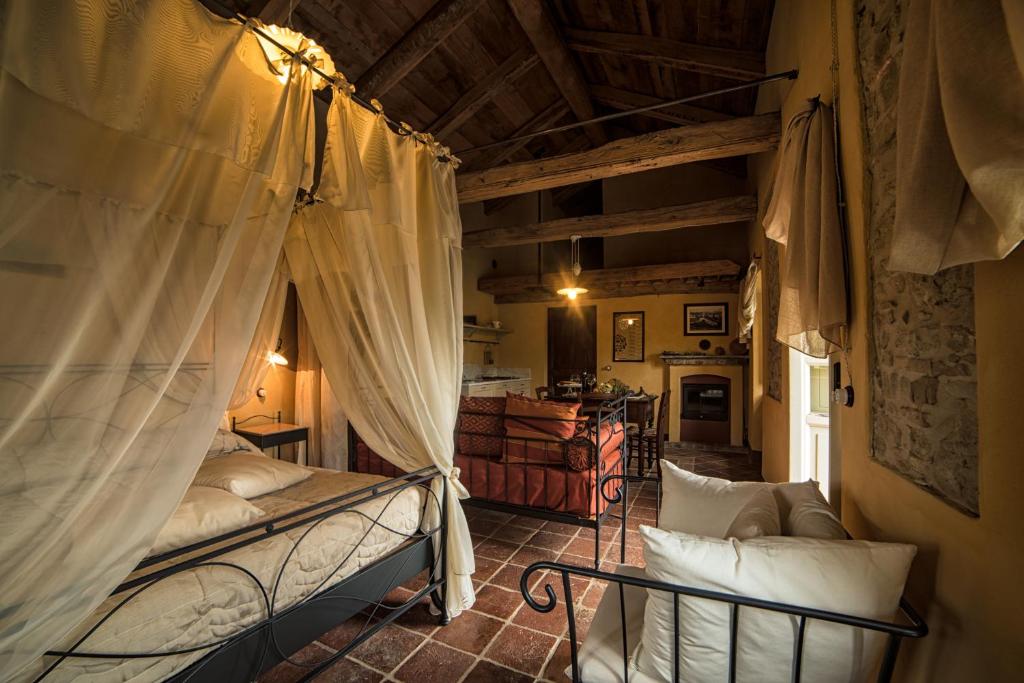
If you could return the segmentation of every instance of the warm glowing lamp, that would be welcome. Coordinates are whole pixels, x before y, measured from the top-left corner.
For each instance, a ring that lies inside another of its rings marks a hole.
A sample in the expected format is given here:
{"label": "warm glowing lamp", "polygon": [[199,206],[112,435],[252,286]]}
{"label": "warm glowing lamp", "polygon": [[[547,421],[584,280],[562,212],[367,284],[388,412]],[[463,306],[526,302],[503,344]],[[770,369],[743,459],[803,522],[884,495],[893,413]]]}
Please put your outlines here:
{"label": "warm glowing lamp", "polygon": [[288,366],[288,359],[281,354],[277,352],[270,352],[268,355],[268,359],[271,364],[279,366]]}
{"label": "warm glowing lamp", "polygon": [[572,264],[573,282],[572,286],[567,287],[557,290],[557,294],[567,297],[568,300],[575,300],[581,294],[586,294],[589,290],[586,288],[578,286],[577,280],[582,271],[579,259],[579,242],[581,235],[571,235],[571,248]]}
{"label": "warm glowing lamp", "polygon": [[[286,27],[257,23],[258,28],[273,40],[294,52],[303,54],[306,59],[322,71],[330,75],[336,73],[333,60],[323,47],[301,33]],[[282,84],[287,84],[294,58],[258,32],[256,34],[271,70]],[[319,74],[314,73],[312,81],[312,89],[320,89],[327,84]],[[302,69],[307,69],[306,65],[302,64]]]}

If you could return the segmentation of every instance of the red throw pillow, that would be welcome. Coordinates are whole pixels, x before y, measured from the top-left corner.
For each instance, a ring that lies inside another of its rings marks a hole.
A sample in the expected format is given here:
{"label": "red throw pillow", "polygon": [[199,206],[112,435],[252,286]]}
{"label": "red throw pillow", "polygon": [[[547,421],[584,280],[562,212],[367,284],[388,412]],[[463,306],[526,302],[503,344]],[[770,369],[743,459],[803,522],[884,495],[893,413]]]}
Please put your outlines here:
{"label": "red throw pillow", "polygon": [[463,396],[460,400],[457,450],[461,455],[492,457],[501,457],[503,450],[505,399],[498,397],[469,397]]}
{"label": "red throw pillow", "polygon": [[525,396],[508,393],[506,397],[505,418],[504,423],[507,437],[537,439],[551,441],[570,439],[576,432],[576,420],[581,404],[531,399]]}

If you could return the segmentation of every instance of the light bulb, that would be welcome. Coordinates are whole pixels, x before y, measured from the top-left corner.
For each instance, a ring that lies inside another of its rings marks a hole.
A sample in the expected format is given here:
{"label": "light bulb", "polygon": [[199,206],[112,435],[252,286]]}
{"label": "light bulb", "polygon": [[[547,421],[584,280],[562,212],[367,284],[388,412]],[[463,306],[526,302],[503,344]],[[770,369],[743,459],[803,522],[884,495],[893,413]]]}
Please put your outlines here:
{"label": "light bulb", "polygon": [[575,289],[576,288],[572,288],[567,291],[567,295],[568,299],[573,300],[577,299],[577,293]]}
{"label": "light bulb", "polygon": [[271,364],[281,366],[288,366],[288,359],[281,354],[277,352],[268,352],[268,360]]}

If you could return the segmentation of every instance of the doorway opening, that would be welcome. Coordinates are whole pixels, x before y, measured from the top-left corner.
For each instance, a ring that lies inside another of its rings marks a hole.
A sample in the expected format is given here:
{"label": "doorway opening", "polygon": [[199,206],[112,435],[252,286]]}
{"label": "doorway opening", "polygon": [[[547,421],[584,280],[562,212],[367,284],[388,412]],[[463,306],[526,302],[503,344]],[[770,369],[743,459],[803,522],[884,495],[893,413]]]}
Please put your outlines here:
{"label": "doorway opening", "polygon": [[816,480],[824,497],[831,501],[832,487],[832,466],[830,450],[830,388],[828,360],[812,357],[790,348],[789,362],[790,432],[790,481]]}
{"label": "doorway opening", "polygon": [[556,387],[561,383],[583,381],[585,372],[589,378],[596,378],[597,358],[597,322],[596,305],[584,306],[575,305],[566,307],[554,307],[548,309],[547,343],[548,351],[547,386]]}

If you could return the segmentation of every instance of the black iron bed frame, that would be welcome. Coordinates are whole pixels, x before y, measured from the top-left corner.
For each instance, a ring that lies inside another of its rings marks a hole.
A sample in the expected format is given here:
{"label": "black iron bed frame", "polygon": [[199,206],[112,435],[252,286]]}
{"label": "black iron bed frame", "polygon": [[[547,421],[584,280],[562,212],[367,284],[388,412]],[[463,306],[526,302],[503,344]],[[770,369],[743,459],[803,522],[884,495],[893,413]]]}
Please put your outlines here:
{"label": "black iron bed frame", "polygon": [[541,561],[528,566],[520,577],[520,591],[526,603],[537,612],[548,613],[555,609],[559,600],[550,583],[544,585],[546,601],[537,600],[530,592],[531,575],[544,570],[560,575],[567,616],[571,659],[572,681],[581,682],[578,654],[575,608],[570,577],[575,574],[617,585],[621,621],[623,680],[628,683],[631,651],[627,641],[624,586],[628,585],[671,593],[674,601],[673,660],[672,681],[680,681],[679,618],[680,596],[705,599],[728,604],[730,608],[728,683],[735,683],[737,667],[737,639],[740,607],[765,610],[799,617],[792,655],[791,682],[800,683],[806,625],[808,620],[819,620],[884,633],[888,636],[877,679],[878,683],[888,683],[892,678],[902,638],[923,638],[928,632],[927,625],[905,598],[900,598],[899,609],[905,623],[893,623],[822,610],[663,582],[646,578],[617,574],[555,562]]}
{"label": "black iron bed frame", "polygon": [[[440,624],[447,624],[446,544],[448,531],[447,478],[433,465],[299,509],[186,547],[144,559],[135,570],[143,574],[123,582],[111,595],[128,594],[68,649],[48,651],[45,655],[56,658],[34,681],[42,681],[68,659],[132,659],[165,657],[207,651],[203,657],[166,679],[175,683],[252,681],[263,672],[284,661],[308,670],[301,680],[311,680],[385,626],[429,596],[439,614]],[[218,567],[242,573],[258,587],[266,610],[265,618],[228,637],[182,649],[157,652],[93,652],[83,648],[91,635],[117,612],[149,588],[168,577],[199,567]],[[358,542],[312,592],[286,608],[275,609],[275,598],[288,564],[301,542],[323,521],[342,514],[356,514],[371,521],[360,542],[377,526],[407,538],[399,547],[348,577],[331,586],[325,586],[360,546]],[[309,525],[295,541],[278,570],[270,593],[248,569],[219,557],[255,542]],[[423,513],[431,502],[440,510],[440,523],[433,528],[406,534],[382,525],[380,517],[400,492],[418,485],[426,491]],[[317,663],[295,661],[291,656],[327,631],[366,610],[370,612],[358,633],[343,647]],[[385,595],[427,569],[427,584],[399,606],[384,604]],[[391,496],[374,519],[355,506]],[[441,480],[442,496],[439,502],[428,485],[435,479]],[[171,566],[160,568],[161,563],[183,558]]]}

